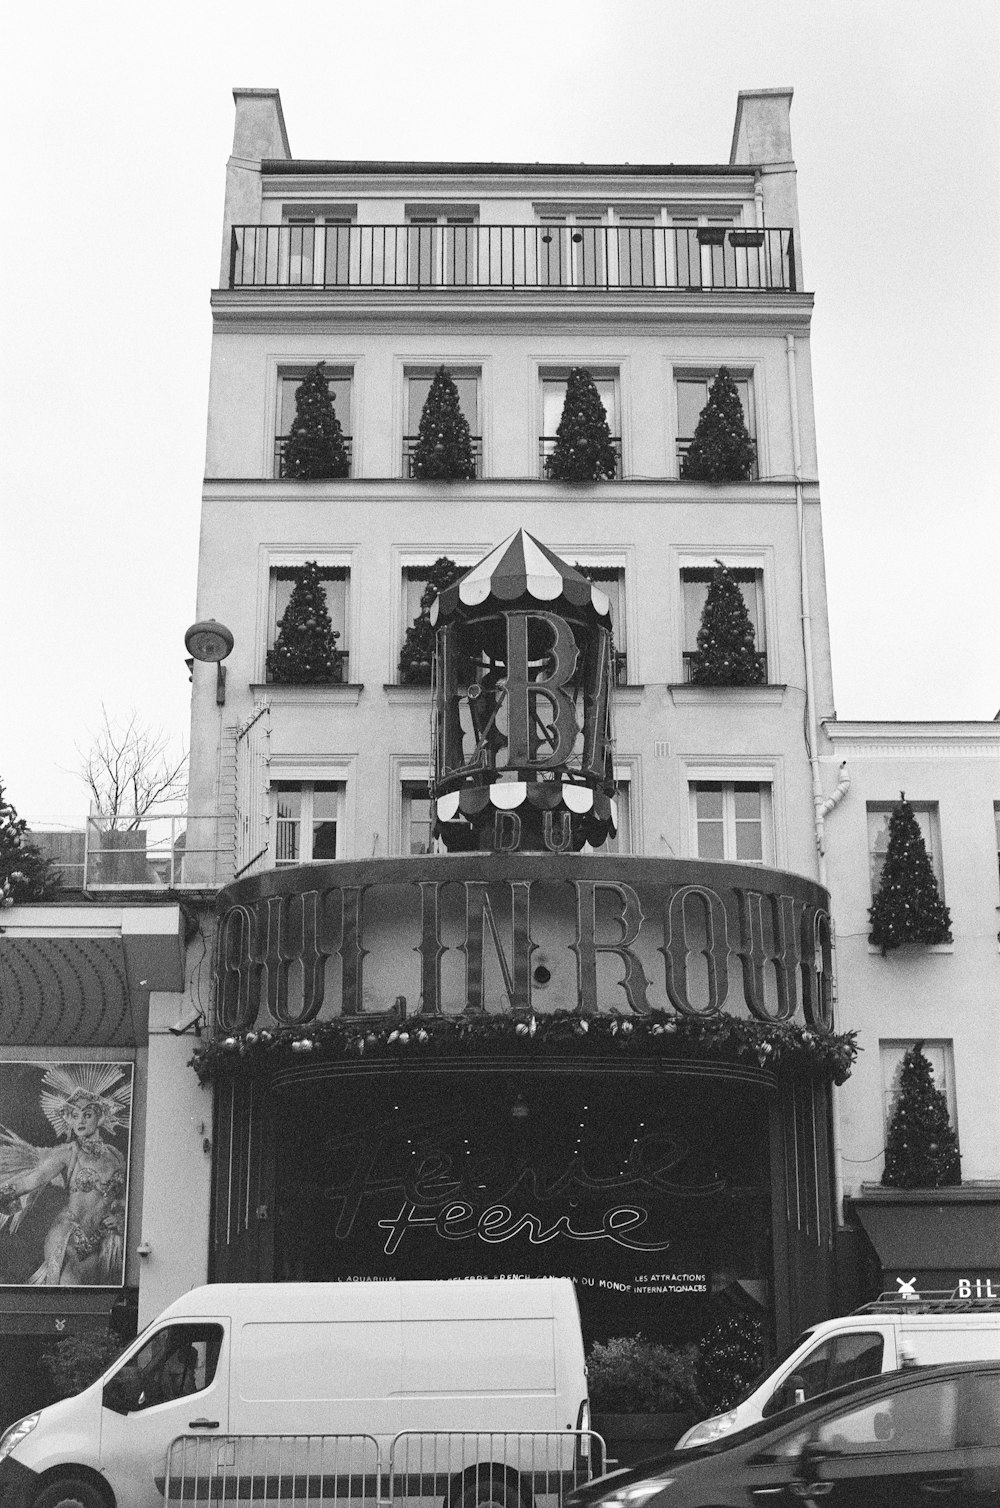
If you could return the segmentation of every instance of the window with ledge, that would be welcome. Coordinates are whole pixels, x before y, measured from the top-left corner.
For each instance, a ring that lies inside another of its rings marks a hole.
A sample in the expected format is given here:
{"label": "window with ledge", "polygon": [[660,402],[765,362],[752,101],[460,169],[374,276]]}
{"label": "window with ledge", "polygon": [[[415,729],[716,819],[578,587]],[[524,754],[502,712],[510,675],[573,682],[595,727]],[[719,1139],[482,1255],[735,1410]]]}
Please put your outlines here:
{"label": "window with ledge", "polygon": [[[879,1047],[883,1103],[883,1124],[887,1131],[901,1091],[900,1082],[904,1056],[916,1045],[917,1039],[880,1039]],[[930,1040],[922,1038],[922,1052],[931,1064],[935,1088],[944,1093],[952,1128],[957,1132],[956,1103],[952,1043],[949,1039]]]}
{"label": "window with ledge", "polygon": [[774,862],[774,850],[771,788],[769,783],[755,781],[697,780],[690,783],[690,809],[695,851],[699,858],[761,864]]}
{"label": "window with ledge", "polygon": [[[417,442],[422,412],[435,374],[439,369],[440,363],[436,366],[407,368],[404,375],[405,391],[405,432],[403,444],[403,476],[410,477],[410,461]],[[470,429],[477,476],[482,475],[481,393],[481,371],[476,367],[454,367],[444,364],[457,389],[460,407]]]}
{"label": "window with ledge", "polygon": [[[539,475],[545,477],[545,463],[555,446],[558,427],[561,420],[566,396],[569,368],[541,373],[542,431],[539,441]],[[618,373],[581,363],[590,373],[605,410],[609,427],[618,458],[617,477],[622,476],[619,379]]]}
{"label": "window with ledge", "polygon": [[[878,892],[889,844],[889,821],[895,802],[867,802],[867,816],[870,882],[872,897]],[[937,803],[910,801],[911,806],[925,845],[942,899],[944,895],[940,837]]]}
{"label": "window with ledge", "polygon": [[271,852],[275,867],[285,867],[296,864],[330,861],[342,857],[343,833],[343,785],[338,782],[324,781],[272,780],[270,786],[271,814]]}
{"label": "window with ledge", "polygon": [[356,221],[356,206],[304,207],[284,206],[283,223],[287,228],[282,235],[287,266],[279,280],[294,286],[330,286],[345,285],[351,282],[351,227]]}
{"label": "window with ledge", "polygon": [[[684,620],[683,651],[684,680],[689,683],[693,664],[697,653],[697,640],[713,572],[711,567],[683,567],[680,573]],[[763,569],[754,567],[731,566],[730,569],[740,589],[754,632],[755,647],[765,669],[765,681],[771,679],[767,673]]]}
{"label": "window with ledge", "polygon": [[405,216],[408,227],[406,256],[407,262],[405,282],[421,285],[474,285],[477,281],[478,251],[478,208],[474,206],[433,207],[429,206],[413,206],[406,209]]}
{"label": "window with ledge", "polygon": [[[718,368],[707,372],[675,373],[676,409],[677,413],[676,456],[679,475],[685,457],[693,439],[700,415],[708,400],[709,392]],[[751,374],[730,370],[743,410],[744,420],[755,451],[752,479],[758,479],[759,467],[756,455],[757,446],[753,383]]]}
{"label": "window with ledge", "polygon": [[[333,630],[339,635],[336,641],[336,654],[338,666],[337,682],[349,683],[350,654],[348,641],[350,572],[346,566],[320,566],[319,571]],[[269,651],[274,647],[279,624],[289,603],[295,582],[296,567],[291,564],[271,568],[269,576],[269,594],[266,647]]]}
{"label": "window with ledge", "polygon": [[[283,368],[278,373],[278,407],[274,451],[274,476],[279,478],[284,474],[283,463],[284,451],[296,412],[295,394],[310,367],[304,365],[293,369]],[[335,413],[342,430],[349,457],[352,451],[352,419],[353,373],[351,368],[326,365],[327,386],[334,403]]]}
{"label": "window with ledge", "polygon": [[705,210],[677,209],[670,212],[671,249],[675,262],[676,283],[679,288],[700,289],[736,286],[736,277],[728,276],[737,253],[731,237],[741,217],[739,208],[720,207]]}

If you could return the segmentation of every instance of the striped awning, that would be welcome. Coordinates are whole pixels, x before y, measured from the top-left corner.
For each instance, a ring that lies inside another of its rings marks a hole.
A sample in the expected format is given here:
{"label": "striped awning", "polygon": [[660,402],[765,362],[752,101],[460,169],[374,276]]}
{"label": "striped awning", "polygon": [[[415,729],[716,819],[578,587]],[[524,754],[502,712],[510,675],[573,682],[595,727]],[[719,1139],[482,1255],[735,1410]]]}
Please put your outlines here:
{"label": "striped awning", "polygon": [[593,614],[594,618],[606,626],[610,626],[610,603],[606,594],[522,528],[518,529],[454,584],[441,593],[431,607],[431,622],[444,621],[493,601],[498,605],[514,603],[522,599],[552,607],[560,601]]}

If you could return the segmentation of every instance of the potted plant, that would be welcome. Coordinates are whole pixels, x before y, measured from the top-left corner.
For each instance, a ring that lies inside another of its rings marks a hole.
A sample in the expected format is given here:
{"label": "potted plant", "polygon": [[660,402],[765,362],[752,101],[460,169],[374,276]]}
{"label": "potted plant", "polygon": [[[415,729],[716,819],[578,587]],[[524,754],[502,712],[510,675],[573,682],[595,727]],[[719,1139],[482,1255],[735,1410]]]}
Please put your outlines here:
{"label": "potted plant", "polygon": [[733,247],[746,248],[758,248],[764,244],[764,228],[737,228],[729,231],[729,242]]}
{"label": "potted plant", "polygon": [[720,246],[724,244],[726,230],[724,226],[699,226],[697,230],[697,238],[701,246]]}
{"label": "potted plant", "polygon": [[610,1457],[625,1465],[662,1449],[669,1449],[687,1428],[707,1413],[696,1382],[698,1348],[692,1344],[676,1347],[664,1346],[637,1335],[610,1338],[606,1343],[594,1343],[588,1354],[588,1386],[594,1429],[604,1438]]}

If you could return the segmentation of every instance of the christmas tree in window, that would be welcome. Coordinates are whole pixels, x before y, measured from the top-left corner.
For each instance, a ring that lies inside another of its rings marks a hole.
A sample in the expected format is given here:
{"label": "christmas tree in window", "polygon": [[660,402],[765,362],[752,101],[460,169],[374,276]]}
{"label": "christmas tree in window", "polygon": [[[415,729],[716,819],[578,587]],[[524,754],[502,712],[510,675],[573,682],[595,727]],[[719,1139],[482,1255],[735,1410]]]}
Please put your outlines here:
{"label": "christmas tree in window", "polygon": [[436,597],[465,573],[466,568],[458,565],[448,557],[440,557],[428,568],[425,586],[422,591],[418,616],[409,627],[400,654],[398,673],[400,684],[430,685],[434,648],[435,631],[430,620],[430,609]]}
{"label": "christmas tree in window", "polygon": [[892,1114],[887,1137],[883,1185],[898,1188],[931,1188],[957,1185],[961,1182],[960,1159],[955,1132],[951,1125],[945,1094],[935,1086],[931,1064],[922,1051],[923,1043],[918,1041],[903,1057],[899,1096]]}
{"label": "christmas tree in window", "polygon": [[435,374],[422,409],[417,440],[410,458],[410,475],[414,478],[430,480],[470,480],[476,478],[476,464],[469,425],[462,411],[457,387],[443,365]]}
{"label": "christmas tree in window", "polygon": [[701,411],[692,441],[682,463],[682,477],[690,480],[714,482],[729,482],[749,479],[753,474],[756,459],[754,445],[748,431],[738,390],[727,368],[723,365],[718,371],[710,389],[705,407]]}
{"label": "christmas tree in window", "polygon": [[15,809],[5,796],[2,782],[0,782],[0,907],[48,900],[55,897],[60,887],[60,878],[51,861],[43,856],[37,845],[32,842],[24,819],[19,818]]}
{"label": "christmas tree in window", "polygon": [[586,368],[578,367],[570,371],[562,414],[557,430],[555,446],[545,462],[546,476],[554,481],[587,482],[615,478],[617,474],[617,455],[608,424],[605,407],[590,372]]}
{"label": "christmas tree in window", "polygon": [[940,895],[939,888],[923,837],[910,804],[902,794],[890,815],[888,845],[877,892],[869,912],[870,927],[869,942],[880,948],[883,956],[888,951],[910,943],[929,945],[951,942],[950,914]]}
{"label": "christmas tree in window", "polygon": [[267,653],[267,678],[275,684],[316,684],[341,682],[343,673],[342,659],[336,648],[339,633],[333,629],[321,573],[317,561],[311,561],[297,569],[289,603],[279,623],[274,647]]}
{"label": "christmas tree in window", "polygon": [[325,374],[324,363],[320,363],[308,372],[295,392],[296,411],[283,452],[281,470],[282,477],[299,480],[321,480],[348,477],[350,467],[348,451]]}
{"label": "christmas tree in window", "polygon": [[754,629],[743,595],[732,571],[717,560],[711,578],[697,638],[697,651],[691,661],[690,679],[693,684],[705,686],[753,686],[765,683],[766,673],[764,658],[756,650]]}

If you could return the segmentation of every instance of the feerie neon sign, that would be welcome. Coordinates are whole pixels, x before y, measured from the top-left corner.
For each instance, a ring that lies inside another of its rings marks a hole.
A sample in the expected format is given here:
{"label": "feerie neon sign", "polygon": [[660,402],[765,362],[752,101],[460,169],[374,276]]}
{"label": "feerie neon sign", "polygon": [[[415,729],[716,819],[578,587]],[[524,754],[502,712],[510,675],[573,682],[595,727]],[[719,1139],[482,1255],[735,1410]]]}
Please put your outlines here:
{"label": "feerie neon sign", "polygon": [[[265,1016],[276,1025],[305,1025],[327,1008],[355,1018],[365,1011],[365,960],[394,971],[398,989],[407,978],[424,1014],[485,1011],[487,968],[499,973],[506,1005],[517,1013],[534,1009],[533,957],[539,947],[535,918],[544,916],[546,945],[568,949],[574,957],[575,997],[544,1002],[591,1014],[614,1005],[644,1016],[663,998],[682,1015],[712,1017],[737,997],[760,1020],[789,1020],[799,1014],[819,1031],[831,1028],[831,937],[825,890],[803,878],[754,866],[673,860],[513,854],[474,855],[340,863],[270,872],[236,883],[220,895],[216,961],[218,1030],[223,1034],[249,1029]],[[464,956],[460,990],[442,983],[442,959],[451,950]],[[611,998],[607,986],[609,963],[616,974]]]}

